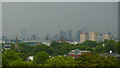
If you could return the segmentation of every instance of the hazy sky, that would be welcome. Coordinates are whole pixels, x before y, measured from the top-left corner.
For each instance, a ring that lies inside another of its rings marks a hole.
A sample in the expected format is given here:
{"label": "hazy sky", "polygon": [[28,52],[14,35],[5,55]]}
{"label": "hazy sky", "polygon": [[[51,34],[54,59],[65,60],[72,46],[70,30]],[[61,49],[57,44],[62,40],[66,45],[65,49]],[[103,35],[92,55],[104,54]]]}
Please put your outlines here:
{"label": "hazy sky", "polygon": [[1,0],[4,2],[118,2],[120,0]]}
{"label": "hazy sky", "polygon": [[3,35],[8,37],[9,38],[15,37],[15,35],[20,35],[20,29],[25,29],[27,33],[28,36],[35,34],[41,37],[41,38],[45,37],[47,33],[51,34],[52,36],[56,33],[59,33],[60,30],[67,31],[70,29],[72,29],[73,33],[73,37],[76,35],[77,31],[83,29],[84,27],[88,27],[88,31],[90,32],[92,31],[96,32],[100,32],[102,33],[108,31],[106,32],[111,32],[112,34],[117,35],[118,31],[118,4],[114,2],[109,3],[105,2],[101,2],[87,3],[82,2],[70,3],[58,2],[60,3],[44,3],[40,2],[24,3],[16,2],[12,3],[8,2],[10,3],[5,2],[7,3],[3,3],[3,20]]}

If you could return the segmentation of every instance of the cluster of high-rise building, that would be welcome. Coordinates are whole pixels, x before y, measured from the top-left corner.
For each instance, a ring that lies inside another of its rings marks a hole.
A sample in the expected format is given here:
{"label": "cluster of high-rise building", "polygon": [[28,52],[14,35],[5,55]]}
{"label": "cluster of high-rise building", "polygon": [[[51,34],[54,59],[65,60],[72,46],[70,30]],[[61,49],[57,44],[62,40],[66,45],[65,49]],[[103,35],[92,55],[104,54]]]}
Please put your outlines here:
{"label": "cluster of high-rise building", "polygon": [[[84,32],[80,30],[79,29],[76,33],[78,34],[74,35],[74,37],[72,37],[73,35],[72,34],[72,30],[64,31],[61,30],[58,34],[56,34],[52,37],[50,37],[50,34],[46,34],[46,37],[41,39],[40,37],[34,34],[31,35],[30,38],[28,37],[25,29],[21,29],[20,34],[20,36],[19,36],[21,40],[33,40],[31,41],[39,40],[37,41],[42,40],[49,40],[53,41],[51,40],[56,41],[76,41],[81,43],[87,40],[95,41],[99,42],[97,41],[104,41],[105,39],[109,39],[107,40],[111,39],[111,33],[106,32],[101,35],[100,35],[96,32],[92,32],[88,33],[84,31]],[[2,39],[2,40],[6,41],[4,40],[7,40],[7,36],[3,36]],[[77,37],[76,38],[76,39],[73,38]]]}
{"label": "cluster of high-rise building", "polygon": [[72,30],[67,31],[69,32],[61,31],[60,30],[60,35],[58,40],[62,40],[60,41],[65,40],[68,41],[66,40],[72,41]]}
{"label": "cluster of high-rise building", "polygon": [[[89,33],[80,33],[80,41],[81,43],[87,40],[95,41],[98,42],[98,33],[96,32],[91,32]],[[102,34],[103,36],[103,41],[106,39],[110,40],[111,38],[111,33],[106,32]]]}

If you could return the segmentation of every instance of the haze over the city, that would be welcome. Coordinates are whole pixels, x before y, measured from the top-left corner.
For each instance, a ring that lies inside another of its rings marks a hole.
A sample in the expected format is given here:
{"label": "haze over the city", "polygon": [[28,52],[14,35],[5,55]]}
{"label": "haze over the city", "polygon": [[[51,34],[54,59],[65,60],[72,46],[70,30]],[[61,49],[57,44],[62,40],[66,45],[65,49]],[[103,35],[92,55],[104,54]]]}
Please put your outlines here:
{"label": "haze over the city", "polygon": [[80,30],[84,32],[86,32],[85,28],[87,27],[88,29],[88,32],[97,32],[101,33],[106,32],[110,32],[115,36],[117,36],[118,32],[118,6],[117,2],[99,2],[87,3],[82,2],[70,3],[58,2],[60,3],[48,3],[40,2],[24,3],[20,2],[10,3],[5,2],[7,3],[3,3],[2,11],[3,13],[2,21],[3,19],[2,28],[3,28],[2,30],[3,36],[8,36],[8,38],[15,38],[16,34],[18,36],[20,36],[20,30],[25,28],[27,36],[32,36],[30,35],[35,34],[41,38],[44,38],[48,32],[52,37],[55,33],[59,34],[59,31],[62,30],[67,32],[71,29],[73,33],[73,37],[75,37],[78,30]]}

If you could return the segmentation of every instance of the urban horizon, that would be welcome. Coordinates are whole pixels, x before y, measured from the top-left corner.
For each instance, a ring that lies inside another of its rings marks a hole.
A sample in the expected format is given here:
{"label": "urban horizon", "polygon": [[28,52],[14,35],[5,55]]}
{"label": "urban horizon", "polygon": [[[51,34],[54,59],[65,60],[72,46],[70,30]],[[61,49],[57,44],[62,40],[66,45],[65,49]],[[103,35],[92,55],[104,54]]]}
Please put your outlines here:
{"label": "urban horizon", "polygon": [[13,67],[14,66],[18,67],[22,66],[29,67],[54,67],[59,67],[63,66],[72,67],[72,66],[77,67],[83,67],[87,66],[98,67],[106,67],[113,66],[118,67],[120,62],[120,38],[118,38],[118,32],[119,34],[118,28],[120,3],[116,2],[3,2],[2,5],[2,39],[0,39],[1,49],[0,57],[2,62],[0,62],[0,67],[4,67],[9,66]]}
{"label": "urban horizon", "polygon": [[59,34],[60,31],[67,32],[70,30],[72,30],[72,36],[74,40],[77,40],[77,33],[80,29],[83,32],[87,33],[92,32],[97,32],[100,34],[104,33],[105,32],[110,32],[116,38],[118,35],[118,10],[118,4],[117,2],[105,3],[98,3],[100,2],[92,3],[70,3],[16,3],[10,2],[12,3],[3,3],[3,17],[2,32],[2,36],[7,36],[9,40],[10,39],[15,39],[16,34],[20,40],[21,36],[21,30],[25,31],[27,36],[30,38],[33,34],[41,38],[41,39],[45,39],[46,35],[47,34],[48,34],[52,37],[54,37],[55,34]]}

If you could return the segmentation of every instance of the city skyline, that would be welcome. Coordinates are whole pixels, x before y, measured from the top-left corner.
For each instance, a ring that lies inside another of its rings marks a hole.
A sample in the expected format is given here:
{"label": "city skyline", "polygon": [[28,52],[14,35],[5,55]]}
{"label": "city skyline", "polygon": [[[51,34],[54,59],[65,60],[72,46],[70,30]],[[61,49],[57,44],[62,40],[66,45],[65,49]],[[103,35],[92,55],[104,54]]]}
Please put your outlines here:
{"label": "city skyline", "polygon": [[[20,40],[27,41],[74,41],[81,42],[81,43],[87,40],[96,41],[96,42],[103,41],[106,39],[111,40],[118,40],[118,38],[113,36],[110,32],[106,32],[98,34],[100,33],[96,32],[84,32],[78,31],[76,36],[77,38],[78,39],[73,39],[72,32],[72,30],[68,30],[68,32],[64,31],[60,31],[58,34],[54,34],[54,36],[49,35],[51,34],[45,34],[47,35],[43,38],[41,38],[35,34],[33,34],[30,36],[25,36],[26,34],[25,35],[26,32],[23,33],[22,31],[23,34],[24,35],[20,34],[22,35],[19,35],[18,39]],[[5,41],[10,40],[14,40],[17,38],[13,39],[8,39],[8,37],[6,36],[2,36],[2,40]],[[79,37],[78,35],[79,32]]]}
{"label": "city skyline", "polygon": [[[117,17],[118,19],[118,6],[117,2],[108,3],[110,2],[106,3],[3,3],[3,36],[8,36],[8,38],[12,38],[17,35],[20,35],[20,31],[21,29],[25,29],[27,33],[27,36],[32,36],[30,35],[35,34],[41,38],[44,38],[48,32],[51,36],[54,36],[54,34],[58,34],[60,30],[68,32],[69,29],[71,29],[73,34],[72,35],[74,39],[77,39],[77,31],[80,30],[84,32],[84,30],[88,32],[97,32],[99,33],[110,32],[115,36],[117,36],[118,32],[118,25],[117,27],[118,22]],[[86,26],[87,28],[89,30],[86,30]]]}

